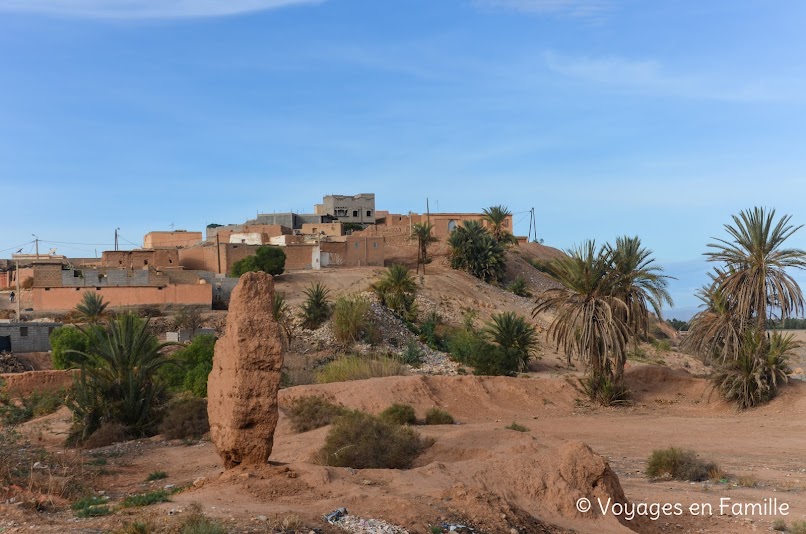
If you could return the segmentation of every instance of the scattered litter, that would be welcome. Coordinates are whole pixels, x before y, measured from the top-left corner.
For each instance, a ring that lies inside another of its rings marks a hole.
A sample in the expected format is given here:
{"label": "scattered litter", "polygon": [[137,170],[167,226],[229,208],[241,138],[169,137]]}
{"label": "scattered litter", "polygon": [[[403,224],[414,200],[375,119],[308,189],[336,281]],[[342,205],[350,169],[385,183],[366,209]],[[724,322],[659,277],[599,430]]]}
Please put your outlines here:
{"label": "scattered litter", "polygon": [[459,524],[444,523],[440,525],[440,526],[449,532],[468,533],[474,533],[475,531],[474,529],[468,526]]}
{"label": "scattered litter", "polygon": [[401,527],[396,526],[377,519],[367,519],[348,515],[346,508],[340,508],[324,516],[325,520],[329,523],[339,527],[343,530],[353,533],[362,534],[408,534],[408,531]]}
{"label": "scattered litter", "polygon": [[344,516],[348,514],[347,508],[342,507],[326,515],[325,518],[326,521],[331,524],[336,524],[336,522]]}

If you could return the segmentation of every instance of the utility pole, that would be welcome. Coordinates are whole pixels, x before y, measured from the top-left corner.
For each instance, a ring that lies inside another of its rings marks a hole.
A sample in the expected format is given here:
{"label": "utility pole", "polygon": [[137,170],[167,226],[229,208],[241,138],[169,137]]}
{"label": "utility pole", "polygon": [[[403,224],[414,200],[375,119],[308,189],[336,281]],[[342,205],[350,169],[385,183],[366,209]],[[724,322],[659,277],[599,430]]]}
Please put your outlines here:
{"label": "utility pole", "polygon": [[217,258],[218,270],[218,274],[221,274],[221,268],[220,247],[220,241],[218,229],[216,227],[216,244]]}
{"label": "utility pole", "polygon": [[117,251],[118,251],[118,236],[119,228],[116,228],[114,234],[114,250]]}
{"label": "utility pole", "polygon": [[36,255],[37,261],[39,258],[39,249],[38,245],[39,239],[35,234],[32,234],[33,237],[35,237],[35,245]]}
{"label": "utility pole", "polygon": [[16,263],[15,275],[16,281],[16,287],[17,291],[16,296],[16,307],[17,321],[20,322],[22,321],[21,316],[21,308],[20,304],[22,296],[21,293],[20,280],[19,261],[17,258]]}

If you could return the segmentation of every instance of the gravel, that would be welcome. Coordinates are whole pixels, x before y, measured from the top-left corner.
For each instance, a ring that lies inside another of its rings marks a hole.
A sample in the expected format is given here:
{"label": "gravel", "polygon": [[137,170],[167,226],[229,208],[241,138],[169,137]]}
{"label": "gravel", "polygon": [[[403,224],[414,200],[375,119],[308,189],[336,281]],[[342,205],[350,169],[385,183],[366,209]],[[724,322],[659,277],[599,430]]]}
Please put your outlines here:
{"label": "gravel", "polygon": [[367,519],[349,515],[345,515],[332,523],[347,532],[358,533],[387,534],[408,534],[407,530],[401,527],[393,525],[377,519]]}

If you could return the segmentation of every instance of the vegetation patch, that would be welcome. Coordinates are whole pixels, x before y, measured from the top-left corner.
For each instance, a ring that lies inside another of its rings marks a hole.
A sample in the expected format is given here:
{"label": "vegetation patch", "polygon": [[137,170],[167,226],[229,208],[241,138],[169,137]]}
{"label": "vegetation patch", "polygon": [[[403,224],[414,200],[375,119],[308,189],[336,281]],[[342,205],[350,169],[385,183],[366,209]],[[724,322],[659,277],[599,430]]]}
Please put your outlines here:
{"label": "vegetation patch", "polygon": [[83,518],[99,517],[109,515],[113,513],[109,506],[106,498],[95,496],[88,496],[90,497],[85,497],[73,503],[71,507],[76,517]]}
{"label": "vegetation patch", "polygon": [[54,412],[64,404],[67,394],[63,389],[53,392],[34,392],[30,395],[16,401],[12,399],[5,393],[0,393],[0,424],[6,427],[14,426],[30,420],[36,417],[40,417]]}
{"label": "vegetation patch", "polygon": [[515,422],[512,422],[511,424],[505,427],[505,429],[511,430],[519,432],[528,432],[531,430],[530,429],[526,427]]}
{"label": "vegetation patch", "polygon": [[207,408],[207,399],[197,398],[186,398],[176,400],[169,405],[158,431],[167,439],[200,439],[210,430]]}
{"label": "vegetation patch", "polygon": [[149,481],[153,481],[162,480],[168,477],[168,474],[164,471],[152,471],[148,476],[146,480]]}
{"label": "vegetation patch", "polygon": [[450,425],[455,423],[454,419],[448,412],[435,407],[428,410],[425,417],[424,421],[426,425]]}
{"label": "vegetation patch", "polygon": [[124,508],[141,507],[149,506],[151,505],[170,501],[169,495],[167,491],[161,489],[146,493],[133,495],[127,497],[122,500],[120,505]]}
{"label": "vegetation patch", "polygon": [[385,422],[397,425],[413,425],[417,424],[417,420],[415,411],[412,405],[396,403],[383,410],[379,415],[380,419]]}
{"label": "vegetation patch", "polygon": [[284,271],[286,257],[285,253],[280,246],[262,246],[257,248],[255,255],[244,258],[234,263],[231,270],[232,277],[238,277],[247,272],[265,272],[274,276],[281,275]]}
{"label": "vegetation patch", "polygon": [[212,363],[216,338],[212,335],[205,334],[196,336],[190,344],[174,352],[171,356],[170,360],[172,364],[163,366],[159,371],[159,375],[166,383],[171,391],[178,392],[187,392],[202,398],[207,396],[207,378],[212,369]]}
{"label": "vegetation patch", "polygon": [[303,318],[304,319],[303,326],[309,329],[316,329],[330,317],[331,311],[330,293],[329,289],[317,282],[304,290],[306,298],[302,306]]}
{"label": "vegetation patch", "polygon": [[301,433],[332,424],[336,418],[348,412],[347,408],[335,404],[321,396],[303,396],[295,399],[291,402],[286,412],[291,422],[292,427],[295,432]]}
{"label": "vegetation patch", "polygon": [[354,295],[350,296],[342,296],[337,299],[334,306],[331,320],[335,337],[340,342],[348,345],[359,341],[367,336],[370,330],[370,323],[369,319],[370,305],[367,299],[359,295]]}
{"label": "vegetation patch", "polygon": [[647,460],[646,475],[651,478],[669,478],[684,481],[702,481],[712,478],[712,474],[720,470],[715,463],[705,461],[699,458],[693,450],[686,450],[674,447],[655,450]]}
{"label": "vegetation patch", "polygon": [[396,359],[384,357],[370,357],[344,356],[327,364],[318,370],[315,375],[316,383],[325,383],[367,379],[377,377],[406,375],[406,367],[402,362]]}
{"label": "vegetation patch", "polygon": [[324,465],[340,467],[351,467],[356,469],[373,468],[404,469],[409,468],[416,457],[434,441],[421,438],[411,427],[391,424],[369,414],[358,412],[350,412],[336,421],[328,434],[324,446],[318,454],[318,461]]}

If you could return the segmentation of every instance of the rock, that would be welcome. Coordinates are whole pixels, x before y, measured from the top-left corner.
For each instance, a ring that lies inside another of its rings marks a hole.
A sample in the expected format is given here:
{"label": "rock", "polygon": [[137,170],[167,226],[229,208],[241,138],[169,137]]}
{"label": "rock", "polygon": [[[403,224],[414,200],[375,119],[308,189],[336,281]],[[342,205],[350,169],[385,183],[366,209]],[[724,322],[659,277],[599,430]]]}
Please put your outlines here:
{"label": "rock", "polygon": [[227,470],[242,464],[266,464],[272,449],[274,432],[278,419],[277,395],[283,358],[279,327],[272,314],[272,304],[274,292],[273,278],[264,272],[243,274],[231,297],[224,335],[216,343],[212,370],[208,379],[208,413],[212,441]]}
{"label": "rock", "polygon": [[193,486],[197,488],[202,487],[205,483],[207,479],[204,476],[196,478],[193,482]]}

